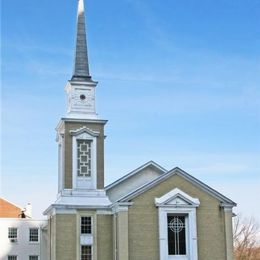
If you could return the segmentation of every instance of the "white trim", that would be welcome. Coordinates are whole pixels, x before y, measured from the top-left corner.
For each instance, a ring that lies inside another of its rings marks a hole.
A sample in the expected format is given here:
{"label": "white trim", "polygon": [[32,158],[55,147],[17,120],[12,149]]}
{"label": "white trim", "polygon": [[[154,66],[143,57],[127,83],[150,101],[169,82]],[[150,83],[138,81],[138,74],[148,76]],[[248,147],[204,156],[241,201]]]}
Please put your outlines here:
{"label": "white trim", "polygon": [[112,213],[111,209],[107,210],[103,209],[104,210],[97,210],[96,213],[98,215],[113,215],[113,211]]}
{"label": "white trim", "polygon": [[[191,196],[179,189],[176,188],[165,194],[159,198],[155,198],[155,204],[158,208],[159,222],[159,233],[160,255],[160,260],[173,259],[187,259],[198,260],[197,243],[197,234],[196,209],[200,204],[199,200],[196,198],[191,197]],[[178,256],[168,256],[168,244],[167,221],[167,214],[180,214],[187,215],[187,230],[188,228],[187,237],[187,257],[182,258]],[[172,199],[179,198],[180,196],[184,204],[180,205],[178,204],[174,205],[168,204]]]}
{"label": "white trim", "polygon": [[[29,244],[40,244],[41,240],[40,242],[41,235],[40,232],[41,228],[39,227],[29,227],[28,240]],[[38,234],[37,239],[39,240],[35,241],[30,241],[30,230],[33,229],[37,229],[38,230]]]}
{"label": "white trim", "polygon": [[128,209],[129,205],[125,205],[115,204],[114,206],[113,204],[112,211],[113,213],[124,212],[128,212]]}
{"label": "white trim", "polygon": [[129,206],[131,206],[135,203],[131,202],[121,202],[119,203],[117,202],[111,205],[110,206],[111,209],[113,213],[117,213],[123,211],[128,211]]}
{"label": "white trim", "polygon": [[68,215],[69,214],[73,214],[73,215],[77,213],[76,209],[59,208],[55,208],[57,209],[54,209],[54,214],[52,215],[59,214],[64,214]]}
{"label": "white trim", "polygon": [[188,225],[187,230],[188,228],[187,236],[188,234],[187,241],[188,241],[187,246],[187,259],[198,260],[197,243],[197,236],[196,213],[196,208],[165,208],[159,207],[158,211],[159,217],[159,233],[160,255],[160,260],[174,259],[178,259],[178,255],[177,257],[172,257],[172,255],[169,259],[168,252],[168,247],[167,220],[167,214],[187,214],[187,221]]}
{"label": "white trim", "polygon": [[94,137],[100,136],[98,135],[101,134],[97,131],[93,131],[92,129],[88,128],[85,126],[84,126],[80,128],[75,130],[71,130],[70,133],[73,136],[77,136],[81,134],[86,133]]}
{"label": "white trim", "polygon": [[65,161],[64,158],[65,154],[64,143],[64,132],[60,132],[57,136],[58,148],[58,192],[61,192],[64,187],[64,177],[63,179],[64,173],[64,165]]}
{"label": "white trim", "polygon": [[85,119],[73,118],[64,118],[64,117],[60,119],[55,129],[58,133],[59,133],[66,122],[73,123],[86,123],[95,124],[93,123],[105,125],[108,121],[109,120],[97,119],[89,119],[83,118]]}
{"label": "white trim", "polygon": [[[178,197],[184,200],[187,203],[183,204],[186,208],[189,205],[193,207],[198,207],[200,204],[200,202],[198,198],[194,198],[190,196],[186,193],[177,188],[176,188],[159,198],[155,198],[155,202],[156,206],[174,206],[168,202],[170,202],[177,197]],[[179,205],[175,205],[175,207],[182,206],[181,204],[177,204]]]}
{"label": "white trim", "polygon": [[231,212],[232,214],[233,211],[231,207],[224,207],[224,212]]}
{"label": "white trim", "polygon": [[[93,241],[94,241],[93,237],[94,231],[94,215],[92,214],[81,214],[80,212],[79,217],[79,221],[80,233],[80,245],[89,245],[93,246]],[[82,217],[89,217],[91,220],[91,233],[81,233],[82,226],[81,219],[82,221]]]}
{"label": "white trim", "polygon": [[[97,137],[90,134],[89,133],[85,128],[82,128],[75,131],[73,131],[72,144],[73,149],[72,153],[72,157],[73,181],[73,189],[96,189],[97,187],[97,141]],[[89,177],[79,178],[77,175],[77,140],[80,139],[93,141],[91,143],[91,176]]]}
{"label": "white trim", "polygon": [[224,203],[233,207],[236,206],[236,203],[226,197],[210,187],[197,179],[184,171],[177,167],[168,172],[164,174],[163,174],[156,179],[147,184],[144,185],[140,187],[119,199],[118,201],[128,201],[141,194],[155,186],[171,177],[172,176],[176,174],[177,175],[184,178],[195,186],[201,189],[220,201],[222,203]]}
{"label": "white trim", "polygon": [[105,125],[108,121],[109,120],[97,119],[88,119],[84,118],[86,119],[71,118],[63,117],[58,124],[57,128],[58,127],[60,123],[61,125],[63,120],[63,122],[73,122],[88,123],[96,123]]}
{"label": "white trim", "polygon": [[85,211],[81,211],[77,212],[77,259],[80,259],[81,255],[81,246],[85,246],[81,244],[81,217],[91,217],[92,225],[92,232],[89,237],[91,236],[92,238],[92,260],[96,260],[97,258],[97,217],[94,211],[90,211],[86,210]]}

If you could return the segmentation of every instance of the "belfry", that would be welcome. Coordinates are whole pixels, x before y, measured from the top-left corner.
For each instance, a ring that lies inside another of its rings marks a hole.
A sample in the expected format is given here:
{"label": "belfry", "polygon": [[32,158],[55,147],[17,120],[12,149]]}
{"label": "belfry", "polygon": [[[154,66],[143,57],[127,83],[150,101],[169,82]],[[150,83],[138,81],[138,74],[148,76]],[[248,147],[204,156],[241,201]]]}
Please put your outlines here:
{"label": "belfry", "polygon": [[59,159],[58,164],[58,193],[56,201],[47,208],[44,213],[48,218],[48,254],[49,260],[175,260],[233,260],[232,229],[232,208],[237,205],[231,200],[184,171],[177,167],[167,170],[153,161],[148,162],[107,186],[104,185],[104,142],[105,138],[104,129],[107,121],[100,118],[96,111],[95,92],[98,83],[92,79],[89,68],[84,4],[83,0],[78,0],[75,56],[73,73],[65,88],[67,96],[67,111],[56,127]]}

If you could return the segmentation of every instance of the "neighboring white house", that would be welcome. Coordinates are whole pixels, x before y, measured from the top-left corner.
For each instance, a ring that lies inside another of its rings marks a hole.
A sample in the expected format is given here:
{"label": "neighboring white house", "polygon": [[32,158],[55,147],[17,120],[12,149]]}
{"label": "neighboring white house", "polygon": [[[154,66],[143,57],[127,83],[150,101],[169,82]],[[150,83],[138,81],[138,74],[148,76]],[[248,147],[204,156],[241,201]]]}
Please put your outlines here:
{"label": "neighboring white house", "polygon": [[[43,220],[36,220],[31,218],[13,217],[0,217],[0,260],[43,260],[47,259],[47,238],[46,229],[47,221]],[[9,202],[5,201],[8,207],[2,206],[4,204],[1,204],[0,211],[2,212],[10,209],[11,207]]]}

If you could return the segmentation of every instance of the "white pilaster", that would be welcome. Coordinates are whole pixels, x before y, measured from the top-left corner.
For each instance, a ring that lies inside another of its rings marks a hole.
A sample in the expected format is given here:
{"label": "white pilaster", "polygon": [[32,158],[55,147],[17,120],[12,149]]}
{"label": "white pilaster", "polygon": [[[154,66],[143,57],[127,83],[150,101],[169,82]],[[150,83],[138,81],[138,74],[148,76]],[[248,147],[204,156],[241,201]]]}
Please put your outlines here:
{"label": "white pilaster", "polygon": [[227,260],[233,260],[234,258],[233,238],[233,234],[232,219],[233,214],[232,209],[232,207],[224,207],[225,228],[226,246],[226,250]]}

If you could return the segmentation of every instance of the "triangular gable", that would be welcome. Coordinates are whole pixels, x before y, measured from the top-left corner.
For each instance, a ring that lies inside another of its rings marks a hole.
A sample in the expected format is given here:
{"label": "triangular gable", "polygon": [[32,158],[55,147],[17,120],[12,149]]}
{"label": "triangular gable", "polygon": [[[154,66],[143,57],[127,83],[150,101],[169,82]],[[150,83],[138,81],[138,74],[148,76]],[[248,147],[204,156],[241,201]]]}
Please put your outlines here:
{"label": "triangular gable", "polygon": [[79,128],[79,129],[69,131],[71,132],[69,133],[73,136],[77,136],[82,134],[87,133],[87,134],[92,136],[95,137],[99,136],[99,132],[95,131],[92,130],[84,126],[84,127]]}
{"label": "triangular gable", "polygon": [[152,161],[150,161],[133,171],[111,184],[106,187],[105,188],[107,194],[112,202],[115,202],[122,197],[134,191],[140,187],[156,179],[167,171],[164,169],[159,165]]}
{"label": "triangular gable", "polygon": [[230,206],[236,206],[236,203],[229,199],[223,195],[197,179],[184,171],[177,167],[168,172],[163,174],[159,177],[151,182],[146,184],[132,192],[121,198],[117,201],[124,202],[128,201],[130,200],[141,194],[169,178],[174,175],[178,175],[183,178],[185,179],[194,185],[203,190],[220,201],[221,205]]}
{"label": "triangular gable", "polygon": [[105,190],[109,190],[109,189],[113,188],[121,183],[126,180],[135,175],[136,175],[144,169],[150,167],[152,167],[159,171],[162,174],[166,173],[168,171],[161,166],[153,161],[150,161],[141,166],[129,173],[125,175],[119,179],[105,187]]}
{"label": "triangular gable", "polygon": [[159,198],[155,198],[155,202],[156,206],[161,206],[168,207],[166,206],[177,207],[197,207],[201,204],[200,203],[199,199],[191,197],[191,196],[181,190],[177,188],[175,188],[161,197]]}

